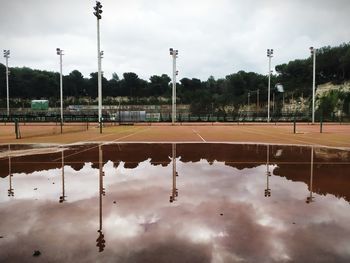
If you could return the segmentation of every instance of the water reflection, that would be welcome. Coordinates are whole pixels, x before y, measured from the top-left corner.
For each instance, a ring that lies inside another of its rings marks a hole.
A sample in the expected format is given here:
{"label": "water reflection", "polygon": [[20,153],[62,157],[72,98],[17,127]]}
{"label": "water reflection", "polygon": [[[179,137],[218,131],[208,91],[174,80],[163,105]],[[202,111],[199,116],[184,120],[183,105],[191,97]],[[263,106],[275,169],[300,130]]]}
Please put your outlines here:
{"label": "water reflection", "polygon": [[176,169],[176,145],[174,142],[172,145],[172,190],[171,195],[169,201],[171,203],[177,200],[178,194],[178,190],[176,185],[176,181],[177,179],[178,173]]}
{"label": "water reflection", "polygon": [[308,197],[306,199],[306,203],[308,204],[312,202],[314,202],[313,191],[313,174],[314,158],[314,149],[312,145],[310,151],[311,151],[310,170],[310,178],[309,193],[310,193]]}
{"label": "water reflection", "polygon": [[270,145],[267,145],[267,152],[266,157],[267,155],[266,168],[266,188],[264,192],[264,196],[266,197],[270,197],[271,195],[271,189],[269,187],[269,179],[271,175],[271,173],[269,169],[270,168],[269,159],[269,151]]}
{"label": "water reflection", "polygon": [[[102,262],[109,261],[132,262],[175,262],[180,260],[187,262],[233,262],[237,261],[258,262],[348,262],[350,258],[350,227],[348,223],[350,216],[350,156],[349,151],[311,147],[271,145],[189,144],[116,144],[104,145],[92,144],[88,145],[77,145],[45,154],[21,155],[19,146],[14,150],[8,147],[8,157],[0,159],[0,211],[1,215],[0,234],[0,257],[6,262],[31,262],[33,250],[40,250],[43,262]],[[10,174],[15,176],[16,195],[6,196],[6,190],[13,188]]]}
{"label": "water reflection", "polygon": [[9,183],[8,196],[10,197],[14,197],[14,189],[12,187],[12,178],[13,176],[11,170],[11,147],[12,146],[8,145],[8,153],[9,151],[8,158],[8,173]]}
{"label": "water reflection", "polygon": [[61,161],[62,181],[62,194],[59,198],[59,203],[62,203],[66,201],[66,197],[67,197],[65,194],[65,185],[64,168],[64,148],[62,151]]}
{"label": "water reflection", "polygon": [[99,222],[98,237],[96,240],[97,244],[95,245],[100,249],[97,251],[101,252],[104,251],[105,245],[105,241],[104,237],[102,224],[103,218],[103,210],[102,212],[103,206],[102,199],[105,194],[105,189],[103,185],[103,179],[104,175],[103,168],[103,154],[101,145],[98,146],[99,160]]}

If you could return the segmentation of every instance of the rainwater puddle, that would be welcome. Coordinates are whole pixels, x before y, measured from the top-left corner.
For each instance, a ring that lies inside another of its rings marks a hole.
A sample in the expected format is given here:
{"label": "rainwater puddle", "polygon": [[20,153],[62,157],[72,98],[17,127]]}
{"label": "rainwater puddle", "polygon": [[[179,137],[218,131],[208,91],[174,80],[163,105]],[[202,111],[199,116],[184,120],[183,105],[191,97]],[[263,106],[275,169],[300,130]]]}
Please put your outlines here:
{"label": "rainwater puddle", "polygon": [[104,145],[91,144],[55,149],[34,151],[37,147],[1,146],[0,174],[0,257],[2,262],[240,262],[350,262],[350,152],[345,150],[305,147],[269,145],[211,144],[108,144]]}

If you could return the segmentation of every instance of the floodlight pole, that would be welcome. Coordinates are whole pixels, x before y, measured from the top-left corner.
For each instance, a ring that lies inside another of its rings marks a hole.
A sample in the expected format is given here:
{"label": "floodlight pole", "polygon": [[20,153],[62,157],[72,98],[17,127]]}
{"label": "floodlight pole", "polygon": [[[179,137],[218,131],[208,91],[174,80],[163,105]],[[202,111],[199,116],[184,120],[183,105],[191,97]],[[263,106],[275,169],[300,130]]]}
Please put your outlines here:
{"label": "floodlight pole", "polygon": [[4,53],[4,57],[6,60],[6,84],[7,100],[7,115],[9,118],[10,113],[9,106],[9,75],[8,64],[8,60],[10,56],[10,50],[4,50],[3,53]]}
{"label": "floodlight pole", "polygon": [[268,80],[268,115],[267,122],[270,122],[270,90],[271,74],[271,59],[273,55],[273,49],[267,49],[267,56],[269,59],[269,63]]}
{"label": "floodlight pole", "polygon": [[57,54],[58,55],[60,56],[60,112],[61,134],[63,131],[62,132],[63,123],[63,87],[62,70],[62,60],[63,50],[59,49],[61,48],[56,48]]}
{"label": "floodlight pole", "polygon": [[173,75],[172,92],[172,125],[174,125],[176,121],[176,77],[178,73],[176,69],[176,59],[178,54],[178,50],[175,50],[172,48],[169,49],[171,55],[173,59]]}
{"label": "floodlight pole", "polygon": [[99,123],[100,133],[102,133],[102,81],[101,64],[101,60],[102,54],[100,48],[100,25],[99,21],[102,17],[101,18],[102,10],[102,6],[100,2],[96,0],[96,5],[94,8],[95,12],[94,13],[97,19],[97,45],[98,65],[98,121]]}
{"label": "floodlight pole", "polygon": [[312,95],[313,93],[312,102],[312,124],[314,124],[315,120],[315,85],[316,61],[316,53],[317,49],[310,47],[311,54],[313,57],[313,78]]}
{"label": "floodlight pole", "polygon": [[100,127],[102,125],[101,120],[102,122],[102,87],[101,61],[100,41],[100,32],[99,19],[97,19],[97,37],[98,55],[98,113],[99,123]]}

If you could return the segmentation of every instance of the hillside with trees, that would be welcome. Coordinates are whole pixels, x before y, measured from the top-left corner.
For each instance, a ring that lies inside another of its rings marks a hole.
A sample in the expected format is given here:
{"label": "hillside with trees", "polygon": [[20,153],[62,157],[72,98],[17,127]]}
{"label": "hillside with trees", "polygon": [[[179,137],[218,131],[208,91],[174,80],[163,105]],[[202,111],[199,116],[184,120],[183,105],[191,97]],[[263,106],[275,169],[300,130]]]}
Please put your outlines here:
{"label": "hillside with trees", "polygon": [[[181,78],[177,84],[177,104],[190,104],[193,113],[233,109],[237,109],[247,104],[248,92],[252,103],[256,101],[258,93],[261,107],[267,104],[267,76],[251,72],[240,71],[215,80],[211,75],[206,81],[194,78]],[[147,80],[142,79],[134,72],[125,72],[120,79],[115,72],[109,80],[103,77],[103,90],[104,104],[117,104],[122,102],[112,98],[121,97],[128,97],[121,103],[138,104],[171,104],[171,78],[166,74],[152,76]],[[49,99],[51,108],[55,106],[59,98],[59,73],[32,69],[25,67],[19,68],[10,68],[9,82],[10,80],[11,107],[28,107],[30,99]],[[312,59],[311,57],[304,59],[298,59],[275,67],[276,73],[272,75],[271,87],[276,96],[281,96],[274,88],[275,84],[280,83],[284,86],[284,91],[285,100],[300,97],[309,98],[312,94]],[[317,54],[316,85],[331,82],[335,84],[343,83],[350,80],[350,42],[336,47],[329,46],[318,49]],[[87,79],[78,70],[74,70],[63,77],[65,104],[79,104],[96,103],[97,91],[97,73],[91,73]],[[6,93],[5,66],[0,63],[0,107],[4,109],[6,101]],[[349,96],[343,93],[343,100],[349,100]]]}

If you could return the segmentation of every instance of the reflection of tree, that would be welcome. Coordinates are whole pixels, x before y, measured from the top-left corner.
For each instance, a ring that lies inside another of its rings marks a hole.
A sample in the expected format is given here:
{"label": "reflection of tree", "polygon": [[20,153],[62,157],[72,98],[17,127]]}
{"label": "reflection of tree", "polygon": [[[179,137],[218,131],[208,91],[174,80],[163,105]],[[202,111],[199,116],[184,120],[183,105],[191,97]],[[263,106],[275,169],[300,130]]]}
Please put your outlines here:
{"label": "reflection of tree", "polygon": [[13,198],[14,194],[14,189],[12,187],[12,172],[11,167],[12,169],[11,160],[11,148],[9,144],[8,147],[8,152],[9,150],[8,159],[8,168],[9,184],[8,194],[9,198],[11,195]]}
{"label": "reflection of tree", "polygon": [[172,193],[170,197],[169,202],[171,203],[177,200],[176,198],[178,197],[178,189],[176,187],[176,178],[178,175],[177,171],[176,170],[176,144],[172,144],[172,165],[173,163],[172,170],[172,176],[173,180]]}
{"label": "reflection of tree", "polygon": [[61,154],[62,154],[61,158],[62,164],[61,163],[62,179],[62,194],[59,198],[59,203],[62,203],[66,201],[65,190],[65,184],[64,167],[64,150],[62,150]]}
{"label": "reflection of tree", "polygon": [[103,169],[103,161],[102,148],[100,144],[99,147],[99,228],[97,232],[100,234],[96,240],[97,244],[95,245],[99,248],[99,252],[100,252],[104,251],[105,245],[105,241],[102,226],[102,196],[105,196],[105,190],[103,186],[103,178],[104,174]]}
{"label": "reflection of tree", "polygon": [[308,204],[312,202],[314,202],[314,197],[312,196],[313,186],[313,172],[314,156],[314,150],[312,145],[311,148],[311,158],[310,165],[311,163],[310,172],[310,184],[309,188],[310,192],[308,197],[306,199],[306,203]]}
{"label": "reflection of tree", "polygon": [[[176,155],[181,163],[196,162],[206,158],[210,163],[217,162],[223,162],[228,166],[241,170],[266,165],[266,145],[236,145],[215,143],[211,144],[199,144],[176,144]],[[312,185],[313,194],[330,194],[343,197],[349,202],[350,198],[350,182],[347,178],[350,167],[349,160],[350,155],[349,151],[314,147],[314,163],[322,164],[322,169],[317,169],[317,179]],[[103,146],[104,162],[111,160],[116,167],[121,162],[131,164],[135,167],[140,163],[149,159],[152,165],[160,165],[164,166],[171,165],[172,144],[108,144]],[[55,169],[61,169],[61,152],[43,154],[23,155],[17,154],[14,160],[14,150],[21,149],[27,149],[26,146],[17,146],[11,145],[11,156],[6,155],[6,158],[0,159],[0,177],[4,178],[8,175],[8,194],[12,197],[14,182],[14,174],[21,173],[31,174],[36,171]],[[310,170],[309,161],[305,165],[305,160],[310,159],[309,147],[283,146],[277,147],[284,153],[279,155],[270,145],[269,163],[279,165],[273,170],[270,164],[267,168],[276,175],[297,182],[302,182],[310,186]],[[93,168],[99,168],[96,159],[98,155],[98,144],[94,145],[74,145],[64,150],[64,165],[69,166],[78,171],[84,167],[84,163],[93,162]],[[270,184],[266,187],[268,181],[271,177],[265,179],[265,189],[270,188]],[[67,182],[64,175],[64,183],[64,187]],[[63,191],[59,190],[59,197]],[[172,195],[170,190],[168,197]]]}
{"label": "reflection of tree", "polygon": [[271,195],[271,189],[269,187],[269,178],[271,175],[271,173],[269,169],[269,145],[267,145],[267,154],[266,169],[267,169],[266,174],[267,180],[266,184],[266,188],[264,192],[264,196],[266,197],[270,197]]}

